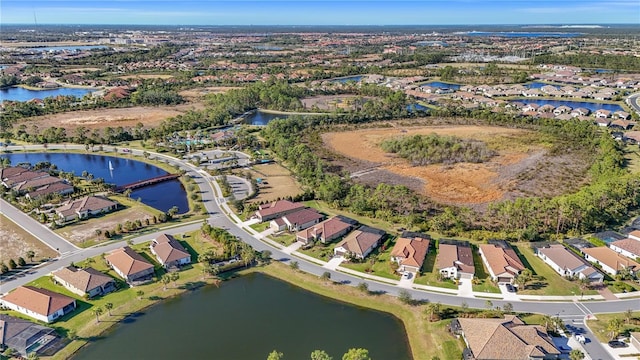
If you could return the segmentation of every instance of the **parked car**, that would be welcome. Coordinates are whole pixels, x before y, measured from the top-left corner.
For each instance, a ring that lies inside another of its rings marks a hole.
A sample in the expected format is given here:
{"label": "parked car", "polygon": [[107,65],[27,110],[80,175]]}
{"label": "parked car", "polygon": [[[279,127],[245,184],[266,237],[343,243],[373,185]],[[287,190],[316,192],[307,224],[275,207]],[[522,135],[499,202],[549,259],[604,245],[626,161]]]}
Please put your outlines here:
{"label": "parked car", "polygon": [[407,271],[406,271],[402,274],[402,278],[405,279],[410,279],[411,277],[411,273]]}
{"label": "parked car", "polygon": [[617,340],[611,340],[613,341],[609,341],[608,344],[611,348],[624,348],[628,346],[625,342]]}
{"label": "parked car", "polygon": [[506,284],[505,286],[508,292],[516,293],[514,292],[516,292],[516,288],[512,285],[510,284]]}

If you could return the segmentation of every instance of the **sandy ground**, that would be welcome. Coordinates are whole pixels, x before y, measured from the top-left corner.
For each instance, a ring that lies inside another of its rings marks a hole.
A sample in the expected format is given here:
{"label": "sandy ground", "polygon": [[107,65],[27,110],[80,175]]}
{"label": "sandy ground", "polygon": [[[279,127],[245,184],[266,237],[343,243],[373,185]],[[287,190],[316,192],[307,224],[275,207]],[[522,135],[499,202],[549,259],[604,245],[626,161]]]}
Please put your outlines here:
{"label": "sandy ground", "polygon": [[0,214],[0,262],[7,264],[10,258],[17,262],[18,257],[22,256],[25,260],[29,261],[26,255],[27,251],[32,250],[36,255],[34,260],[51,257],[56,257],[58,254],[53,250],[4,216]]}
{"label": "sandy ground", "polygon": [[20,124],[25,124],[30,130],[32,125],[34,125],[41,129],[54,126],[72,130],[80,126],[90,129],[110,127],[133,127],[139,122],[148,127],[156,126],[162,121],[168,118],[177,116],[193,109],[197,110],[205,108],[202,103],[190,103],[174,106],[152,107],[139,107],[89,110],[69,112],[59,114],[35,117],[23,120]]}
{"label": "sandy ground", "polygon": [[[433,126],[425,127],[370,129],[336,133],[327,133],[323,135],[324,143],[334,151],[342,155],[369,163],[371,168],[376,168],[407,178],[407,186],[415,187],[416,178],[422,181],[421,192],[438,202],[458,204],[479,204],[503,199],[523,164],[528,166],[531,158],[535,159],[544,153],[543,149],[532,146],[517,146],[505,149],[499,146],[503,141],[520,136],[527,136],[531,134],[525,130],[483,126]],[[440,135],[454,135],[461,138],[471,138],[484,141],[492,148],[496,148],[500,154],[484,164],[461,163],[445,166],[440,164],[425,166],[413,166],[406,160],[384,152],[379,145],[384,139],[401,136],[436,133]],[[365,179],[378,176],[378,171],[373,171],[362,177],[367,184],[372,181]]]}
{"label": "sandy ground", "polygon": [[117,224],[124,224],[127,220],[132,221],[139,219],[143,222],[146,217],[150,219],[154,216],[138,207],[120,210],[114,213],[102,217],[90,219],[73,225],[63,227],[56,232],[66,239],[75,244],[80,244],[88,240],[92,240],[105,241],[104,237],[98,238],[95,231],[99,229],[103,231],[107,230],[111,231],[115,229]]}
{"label": "sandy ground", "polygon": [[[263,185],[259,185],[258,196],[251,200],[251,202],[266,202],[289,196],[294,196],[300,194],[302,191],[300,186],[295,180],[287,169],[277,164],[266,164],[262,165],[257,165],[252,168],[251,172],[254,177],[262,179]],[[264,184],[265,180],[268,184]]]}

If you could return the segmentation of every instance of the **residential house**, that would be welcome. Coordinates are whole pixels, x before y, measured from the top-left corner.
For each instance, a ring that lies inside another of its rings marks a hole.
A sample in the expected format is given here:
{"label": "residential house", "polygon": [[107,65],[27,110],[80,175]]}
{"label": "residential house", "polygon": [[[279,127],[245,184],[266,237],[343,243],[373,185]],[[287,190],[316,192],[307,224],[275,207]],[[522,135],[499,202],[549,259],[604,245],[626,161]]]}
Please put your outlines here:
{"label": "residential house", "polygon": [[438,249],[438,253],[436,261],[436,267],[440,273],[446,278],[457,279],[472,279],[475,273],[475,269],[472,250],[469,243],[457,242],[454,244],[443,243],[441,242]]}
{"label": "residential house", "polygon": [[304,204],[296,202],[295,203],[287,200],[280,200],[262,205],[260,205],[254,216],[262,222],[281,217],[285,215],[304,208]]}
{"label": "residential house", "polygon": [[52,322],[76,309],[76,299],[45,289],[38,288],[31,286],[20,286],[8,294],[0,298],[0,305],[1,305],[35,319],[48,323]]}
{"label": "residential house", "polygon": [[640,351],[640,332],[631,332],[630,335],[630,341],[631,345],[635,347],[636,350]]}
{"label": "residential house", "polygon": [[319,221],[323,219],[323,215],[317,212],[315,209],[305,208],[300,210],[290,213],[282,217],[282,219],[286,225],[289,231],[295,232],[303,230],[312,226],[319,223]]}
{"label": "residential house", "polygon": [[617,128],[623,130],[627,130],[631,128],[636,124],[628,120],[622,119],[615,119],[617,120],[613,120],[610,124],[610,127],[615,128]]}
{"label": "residential house", "polygon": [[515,252],[506,241],[494,241],[488,244],[483,244],[479,246],[479,252],[483,261],[493,280],[499,283],[512,283],[517,276],[525,267]]}
{"label": "residential house", "polygon": [[[635,231],[631,231],[627,236],[631,239],[640,241],[640,230],[633,230]],[[620,236],[622,237],[618,240],[620,240],[625,237]]]}
{"label": "residential house", "polygon": [[585,260],[579,257],[560,244],[554,244],[549,246],[536,249],[536,255],[555,270],[559,275],[566,277],[577,277],[580,279],[587,279],[591,282],[596,283],[600,283],[604,280],[604,275],[598,271],[592,266],[588,264]]}
{"label": "residential house", "polygon": [[68,266],[53,272],[52,275],[54,280],[72,292],[81,296],[86,296],[90,298],[96,296],[103,295],[116,290],[114,279],[107,275],[97,270],[90,267],[84,269],[73,266]]}
{"label": "residential house", "polygon": [[105,257],[107,264],[120,276],[126,281],[131,284],[150,279],[154,273],[154,266],[143,257],[128,246],[126,246],[115,250]]}
{"label": "residential house", "polygon": [[632,238],[628,238],[626,239],[618,240],[609,244],[609,246],[612,250],[625,256],[632,259],[640,259],[640,241]]}
{"label": "residential house", "polygon": [[2,184],[7,188],[13,189],[15,187],[25,183],[29,181],[32,181],[44,178],[50,178],[51,176],[47,172],[41,171],[33,171],[19,167],[14,167],[12,168],[8,168],[2,172]]}
{"label": "residential house", "polygon": [[590,110],[586,108],[576,108],[571,111],[571,115],[574,117],[582,116],[586,116],[590,114]]}
{"label": "residential house", "polygon": [[610,120],[606,118],[602,118],[600,117],[595,119],[595,124],[600,127],[608,127],[610,124]]}
{"label": "residential house", "polygon": [[58,338],[55,333],[55,329],[36,324],[30,321],[18,318],[5,314],[0,314],[0,350],[12,349],[23,357],[27,358],[28,354],[34,352],[38,355],[38,351]]}
{"label": "residential house", "polygon": [[168,269],[169,268],[179,267],[191,263],[191,254],[172,236],[167,234],[163,234],[152,240],[150,246],[150,250],[162,266]]}
{"label": "residential house", "polygon": [[79,199],[70,200],[56,209],[57,215],[64,221],[70,221],[76,219],[76,218],[83,219],[99,214],[106,213],[117,209],[118,203],[101,196],[86,196]]}
{"label": "residential house", "polygon": [[277,232],[278,231],[283,231],[287,229],[287,225],[284,221],[283,218],[276,218],[278,219],[271,220],[270,223],[270,228]]}
{"label": "residential house", "polygon": [[306,244],[316,241],[320,241],[321,243],[325,244],[337,239],[351,231],[357,224],[357,221],[343,216],[336,216],[331,218],[299,232],[296,235],[296,240]]}
{"label": "residential house", "polygon": [[403,233],[402,237],[397,240],[390,254],[392,261],[396,262],[399,266],[398,271],[401,272],[407,271],[415,273],[418,273],[422,267],[424,261],[428,252],[430,243],[430,236],[422,234]]}
{"label": "residential house", "polygon": [[628,271],[635,276],[640,270],[640,264],[632,260],[625,257],[611,249],[603,246],[604,247],[598,247],[582,249],[586,259],[601,266],[602,270],[614,276],[623,270]]}
{"label": "residential house", "polygon": [[365,226],[361,226],[360,228],[352,232],[336,245],[334,249],[334,254],[341,256],[351,256],[357,259],[363,259],[375,249],[380,243],[385,234],[385,232],[381,230]]}
{"label": "residential house", "polygon": [[537,325],[527,325],[515,315],[509,315],[502,318],[458,318],[453,320],[450,326],[452,332],[462,337],[467,347],[463,352],[463,359],[468,360],[543,360],[560,358],[561,353],[556,347],[552,339],[548,334],[543,326]]}
{"label": "residential house", "polygon": [[616,111],[615,113],[614,111],[614,116],[618,118],[619,119],[625,120],[629,120],[631,117],[629,113],[624,111]]}
{"label": "residential house", "polygon": [[25,197],[31,200],[33,200],[50,195],[54,194],[65,195],[70,194],[74,192],[74,187],[62,181],[41,186],[34,190],[28,192]]}
{"label": "residential house", "polygon": [[611,111],[603,109],[598,109],[595,113],[596,118],[609,118],[611,114]]}
{"label": "residential house", "polygon": [[528,104],[520,109],[522,110],[520,111],[525,112],[532,111],[537,112],[540,107],[538,104],[532,103],[530,104]]}
{"label": "residential house", "polygon": [[559,115],[569,113],[573,110],[569,107],[564,105],[561,105],[553,110],[553,112],[555,115]]}

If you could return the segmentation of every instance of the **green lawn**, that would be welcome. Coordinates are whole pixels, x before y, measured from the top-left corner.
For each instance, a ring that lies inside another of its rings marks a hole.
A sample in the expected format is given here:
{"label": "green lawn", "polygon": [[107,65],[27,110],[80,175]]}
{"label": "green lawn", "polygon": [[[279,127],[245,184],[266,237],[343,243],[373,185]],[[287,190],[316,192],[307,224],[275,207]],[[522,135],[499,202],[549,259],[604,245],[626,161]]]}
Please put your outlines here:
{"label": "green lawn", "polygon": [[333,250],[335,243],[323,244],[317,241],[311,248],[307,249],[299,249],[298,251],[304,254],[312,257],[318,259],[325,261],[329,261],[330,257],[334,255]]}
{"label": "green lawn", "polygon": [[288,246],[296,242],[296,235],[292,233],[286,232],[284,232],[277,235],[271,235],[270,238],[275,241],[285,246]]}
{"label": "green lawn", "polygon": [[[519,255],[525,266],[532,270],[535,280],[528,282],[526,289],[519,289],[518,293],[532,295],[564,296],[579,295],[583,292],[577,282],[569,281],[558,274],[540,258],[536,256],[528,243],[511,244],[518,255]],[[597,294],[596,290],[584,290],[584,295],[590,295]]]}
{"label": "green lawn", "polygon": [[640,332],[640,311],[634,311],[628,324],[627,323],[626,313],[603,314],[595,314],[597,320],[588,320],[588,325],[599,341],[604,342],[611,340],[610,335],[607,329],[607,324],[611,319],[616,318],[622,320],[623,324],[620,335],[623,336],[628,337],[630,332]]}
{"label": "green lawn", "polygon": [[265,222],[261,223],[257,223],[252,225],[250,225],[250,227],[258,232],[262,232],[269,228],[270,224],[270,222]]}
{"label": "green lawn", "polygon": [[400,279],[399,275],[394,272],[390,258],[390,254],[392,247],[382,250],[382,247],[378,247],[362,262],[343,262],[340,266],[354,270],[373,275],[396,280]]}

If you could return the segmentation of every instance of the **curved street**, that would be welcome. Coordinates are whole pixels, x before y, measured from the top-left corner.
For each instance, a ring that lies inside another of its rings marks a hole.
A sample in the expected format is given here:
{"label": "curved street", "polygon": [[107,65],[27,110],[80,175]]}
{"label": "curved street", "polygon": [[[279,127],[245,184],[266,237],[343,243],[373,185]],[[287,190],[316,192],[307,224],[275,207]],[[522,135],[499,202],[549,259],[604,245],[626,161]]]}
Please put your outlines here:
{"label": "curved street", "polygon": [[640,114],[640,93],[635,93],[626,98],[626,102],[639,116]]}
{"label": "curved street", "polygon": [[[370,291],[381,292],[396,296],[402,290],[408,290],[414,300],[437,302],[447,305],[459,306],[464,303],[473,308],[486,308],[487,299],[454,295],[407,288],[366,279],[327,268],[303,258],[295,257],[261,240],[260,236],[251,234],[226,215],[225,211],[230,213],[224,199],[217,196],[221,192],[213,176],[187,162],[163,154],[151,153],[151,157],[162,158],[170,164],[177,166],[193,178],[200,188],[203,204],[209,215],[208,222],[213,226],[223,228],[250,245],[257,251],[269,250],[276,261],[284,262],[297,261],[300,270],[318,276],[328,271],[332,280],[354,286],[363,282],[367,283]],[[584,347],[592,359],[607,359],[611,357],[584,324],[585,317],[597,313],[623,312],[629,309],[640,309],[640,299],[633,299],[598,301],[581,301],[576,297],[571,301],[530,301],[490,299],[493,305],[502,307],[509,302],[517,312],[542,313],[561,318],[567,324],[579,329],[582,328],[586,336],[593,340],[586,343]],[[62,267],[107,252],[125,245],[125,241],[102,244],[86,249],[79,249],[62,239],[67,245],[58,242],[60,237],[34,220],[30,223],[21,222],[29,231],[51,247],[60,249],[62,255],[56,260],[0,285],[0,293],[6,293],[19,286],[23,285]],[[196,230],[200,228],[202,221],[165,228],[158,232],[133,238],[134,244],[149,241],[162,233],[175,234]],[[21,221],[16,209],[2,200],[0,204],[0,212],[17,222]],[[48,145],[48,149],[69,149],[84,150],[84,145]],[[30,145],[26,146],[9,146],[9,150],[33,150],[42,149],[42,145]],[[131,149],[132,154],[142,155],[143,151]]]}

